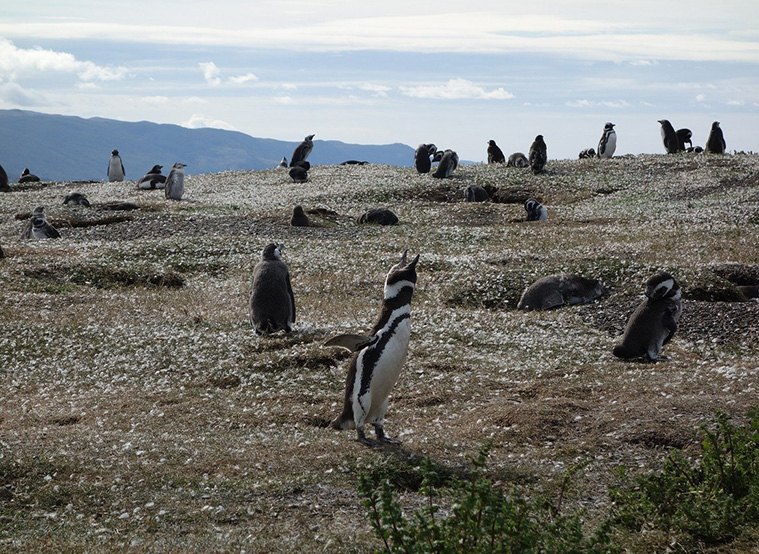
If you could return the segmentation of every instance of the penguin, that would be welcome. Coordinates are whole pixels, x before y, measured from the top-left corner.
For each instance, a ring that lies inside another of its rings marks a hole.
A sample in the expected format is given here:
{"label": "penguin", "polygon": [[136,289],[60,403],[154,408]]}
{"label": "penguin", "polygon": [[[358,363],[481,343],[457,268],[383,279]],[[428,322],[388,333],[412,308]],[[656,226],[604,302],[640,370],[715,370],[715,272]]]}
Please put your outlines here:
{"label": "penguin", "polygon": [[525,168],[529,166],[529,162],[527,158],[523,153],[519,152],[515,152],[508,157],[507,167]]}
{"label": "penguin", "polygon": [[616,148],[616,133],[614,129],[615,124],[608,122],[605,125],[603,133],[598,145],[597,154],[598,158],[607,159],[612,158]]}
{"label": "penguin", "polygon": [[468,185],[465,190],[465,202],[483,202],[489,199],[489,195],[487,191],[482,187],[478,185]]}
{"label": "penguin", "polygon": [[661,348],[671,340],[675,333],[682,313],[681,294],[681,289],[679,284],[672,275],[666,272],[659,272],[650,278],[646,284],[646,299],[641,302],[630,317],[626,325],[621,344],[614,347],[613,352],[614,356],[623,359],[631,359],[643,357],[652,362],[668,359],[661,355]]}
{"label": "penguin", "polygon": [[310,170],[311,166],[310,162],[304,160],[296,163],[292,165],[292,167],[297,168],[301,168],[307,171]]}
{"label": "penguin", "polygon": [[303,209],[300,205],[294,206],[290,222],[291,226],[308,227],[310,224],[309,220]]}
{"label": "penguin", "polygon": [[676,133],[671,123],[667,119],[657,120],[661,125],[661,134],[664,146],[668,154],[669,153],[677,153],[679,148],[677,137]]}
{"label": "penguin", "polygon": [[114,149],[108,165],[107,173],[108,181],[111,182],[120,182],[124,180],[125,172],[122,160],[119,154],[118,150]]}
{"label": "penguin", "polygon": [[528,156],[529,164],[533,173],[536,174],[543,172],[547,161],[547,148],[542,135],[537,135],[530,148]]}
{"label": "penguin", "polygon": [[[451,177],[454,171],[458,167],[459,159],[458,154],[452,150],[445,150],[441,158],[440,158],[438,166],[436,170],[432,175],[435,178],[446,178]],[[436,154],[439,154],[439,150]]]}
{"label": "penguin", "polygon": [[692,140],[692,130],[685,128],[681,128],[676,131],[676,135],[678,143],[678,151],[686,151],[685,143],[688,143],[690,148],[688,150],[693,149]]}
{"label": "penguin", "polygon": [[283,157],[276,169],[286,169],[288,168],[288,164],[287,159],[286,157]]}
{"label": "penguin", "polygon": [[250,298],[250,321],[257,335],[266,335],[283,330],[287,333],[292,331],[296,316],[295,304],[288,266],[282,259],[283,244],[270,243],[264,248],[261,259],[254,268],[253,273],[252,290]]}
{"label": "penguin", "polygon": [[591,279],[573,274],[563,273],[540,278],[525,289],[517,305],[517,309],[524,310],[547,310],[565,305],[575,305],[591,303],[606,293],[605,287],[596,279]]}
{"label": "penguin", "polygon": [[596,151],[592,148],[588,148],[583,150],[579,153],[578,159],[584,159],[595,158],[596,156]]}
{"label": "penguin", "polygon": [[4,252],[1,246],[0,247],[0,259],[3,259],[5,256]]}
{"label": "penguin", "polygon": [[366,165],[370,162],[366,161],[363,161],[350,159],[340,163],[339,165],[343,166],[350,165]]}
{"label": "penguin", "polygon": [[384,226],[393,225],[397,225],[399,220],[397,216],[391,210],[384,208],[374,208],[376,209],[371,209],[364,213],[357,219],[357,223],[362,224],[376,224]]}
{"label": "penguin", "polygon": [[20,183],[35,182],[39,182],[40,178],[36,175],[32,174],[28,168],[24,168],[24,169],[18,182]]}
{"label": "penguin", "polygon": [[535,221],[546,220],[548,219],[547,210],[541,203],[534,199],[529,199],[524,203],[524,207],[527,213],[526,221]]}
{"label": "penguin", "polygon": [[726,146],[722,130],[720,127],[720,122],[714,121],[712,125],[705,147],[706,153],[725,154]]}
{"label": "penguin", "polygon": [[487,154],[488,160],[488,164],[501,163],[505,163],[505,157],[501,149],[499,148],[494,140],[489,140],[488,143]]}
{"label": "penguin", "polygon": [[25,226],[22,232],[22,238],[31,239],[41,239],[60,238],[61,235],[57,229],[48,223],[44,214],[44,208],[40,206],[34,209],[32,216]]}
{"label": "penguin", "polygon": [[0,164],[0,192],[10,192],[11,190],[8,181],[8,177],[6,172]]}
{"label": "penguin", "polygon": [[166,179],[164,188],[165,198],[172,200],[181,200],[184,193],[184,179],[185,175],[184,170],[186,164],[179,162],[174,163],[170,172]]}
{"label": "penguin", "polygon": [[150,190],[164,188],[166,180],[166,176],[161,175],[161,170],[163,166],[159,165],[154,165],[137,183],[137,189]]}
{"label": "penguin", "polygon": [[[351,358],[345,386],[343,413],[330,423],[333,429],[356,429],[359,443],[372,446],[381,443],[400,444],[398,440],[386,436],[384,432],[384,419],[388,406],[389,395],[399,376],[408,353],[410,333],[410,313],[411,301],[417,279],[416,266],[419,260],[419,254],[409,263],[406,250],[402,255],[400,262],[391,268],[385,279],[384,294],[380,315],[369,336],[351,335],[338,335],[326,341],[324,346],[336,346],[345,348],[355,353]],[[374,425],[377,442],[365,436],[366,423]]]}
{"label": "penguin", "polygon": [[79,206],[90,207],[90,203],[85,195],[79,192],[72,192],[67,194],[63,202],[64,205],[75,205]]}
{"label": "penguin", "polygon": [[308,174],[306,169],[300,165],[296,165],[298,166],[291,167],[289,171],[289,175],[292,180],[297,183],[303,183],[308,181]]}
{"label": "penguin", "polygon": [[415,151],[414,158],[414,164],[418,173],[429,173],[431,166],[431,162],[430,158],[436,153],[437,149],[434,144],[420,144]]}
{"label": "penguin", "polygon": [[313,149],[313,140],[314,134],[305,137],[303,141],[296,147],[293,153],[291,158],[290,167],[296,166],[299,162],[307,160],[310,154]]}

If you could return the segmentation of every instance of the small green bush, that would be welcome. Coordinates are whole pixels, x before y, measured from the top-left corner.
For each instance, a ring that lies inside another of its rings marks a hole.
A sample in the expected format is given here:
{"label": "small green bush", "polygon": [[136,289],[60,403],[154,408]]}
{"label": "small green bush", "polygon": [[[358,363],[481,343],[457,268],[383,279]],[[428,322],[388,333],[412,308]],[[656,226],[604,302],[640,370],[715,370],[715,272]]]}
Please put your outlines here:
{"label": "small green bush", "polygon": [[441,479],[433,462],[426,458],[419,469],[423,477],[419,491],[424,497],[425,505],[407,516],[396,497],[396,490],[387,477],[380,472],[370,470],[360,473],[359,489],[375,533],[383,542],[386,552],[393,553],[534,553],[594,553],[617,552],[617,548],[611,545],[605,527],[589,537],[584,534],[580,514],[562,515],[558,507],[542,499],[527,499],[515,488],[509,495],[502,492],[483,474],[489,447],[485,445],[473,463],[473,469],[466,479]]}
{"label": "small green bush", "polygon": [[690,461],[677,451],[667,458],[661,471],[638,477],[633,482],[621,471],[622,484],[609,490],[615,505],[614,523],[632,532],[657,531],[670,535],[670,539],[687,546],[724,544],[739,538],[759,525],[759,410],[755,408],[749,412],[750,422],[745,428],[735,427],[725,413],[717,413],[714,431],[702,426],[701,459],[695,463]]}

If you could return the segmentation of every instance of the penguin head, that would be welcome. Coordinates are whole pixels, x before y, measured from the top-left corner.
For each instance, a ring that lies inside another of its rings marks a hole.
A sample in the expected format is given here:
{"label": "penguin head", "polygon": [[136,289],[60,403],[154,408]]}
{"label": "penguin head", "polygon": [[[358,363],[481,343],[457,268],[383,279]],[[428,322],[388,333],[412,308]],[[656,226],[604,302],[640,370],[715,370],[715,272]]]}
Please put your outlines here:
{"label": "penguin head", "polygon": [[401,289],[408,286],[413,289],[417,280],[416,267],[420,257],[418,254],[411,262],[407,262],[407,255],[408,249],[403,253],[400,261],[390,269],[386,278],[385,285],[385,297],[386,299],[395,297]]}
{"label": "penguin head", "polygon": [[718,121],[714,121],[712,125],[712,129],[715,129],[720,127],[720,122]]}
{"label": "penguin head", "polygon": [[490,146],[494,146],[496,145],[495,140],[492,140],[492,139],[488,141],[488,145]]}
{"label": "penguin head", "polygon": [[666,128],[668,127],[672,127],[671,123],[666,119],[658,120],[658,121],[661,125],[661,126]]}
{"label": "penguin head", "polygon": [[427,151],[430,156],[434,156],[437,151],[437,148],[435,144],[431,143],[426,145]]}
{"label": "penguin head", "polygon": [[313,134],[306,136],[304,140],[308,142],[312,141],[315,135]]}
{"label": "penguin head", "polygon": [[163,166],[159,165],[154,165],[150,171],[147,173],[151,173],[153,174],[158,173],[160,174]]}
{"label": "penguin head", "polygon": [[276,261],[282,259],[283,244],[269,243],[271,244],[266,245],[262,253],[262,260],[271,261]]}
{"label": "penguin head", "polygon": [[681,295],[681,290],[679,284],[672,275],[667,272],[659,272],[647,280],[645,294],[649,299],[653,300],[665,298],[679,299]]}
{"label": "penguin head", "polygon": [[305,215],[302,206],[298,205],[295,205],[293,209],[293,215],[295,215],[300,216]]}
{"label": "penguin head", "polygon": [[23,172],[22,173],[22,177],[27,175],[30,174],[30,170],[28,168],[24,168]]}
{"label": "penguin head", "polygon": [[173,164],[172,169],[182,169],[188,165],[181,162],[177,162]]}
{"label": "penguin head", "polygon": [[616,125],[610,122],[607,122],[605,125],[604,129],[606,130],[610,130],[614,128],[615,126]]}
{"label": "penguin head", "polygon": [[544,138],[543,135],[537,135],[535,139],[535,141],[540,142],[544,142]]}
{"label": "penguin head", "polygon": [[112,155],[117,156],[119,155],[119,153],[117,149],[115,149],[112,151]]}

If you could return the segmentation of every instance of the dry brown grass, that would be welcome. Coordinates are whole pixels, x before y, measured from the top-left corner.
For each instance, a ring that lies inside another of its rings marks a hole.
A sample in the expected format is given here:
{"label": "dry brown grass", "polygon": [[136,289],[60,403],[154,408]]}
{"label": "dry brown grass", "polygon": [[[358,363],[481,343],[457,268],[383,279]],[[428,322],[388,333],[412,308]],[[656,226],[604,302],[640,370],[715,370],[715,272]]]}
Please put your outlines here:
{"label": "dry brown grass", "polygon": [[[669,448],[693,449],[698,426],[720,408],[740,419],[757,400],[758,304],[685,300],[681,330],[666,350],[672,361],[655,365],[619,362],[610,353],[651,272],[666,268],[682,280],[686,293],[715,286],[713,267],[730,262],[758,267],[759,190],[757,157],[640,156],[621,159],[552,162],[546,176],[502,167],[460,167],[454,179],[441,182],[408,169],[377,166],[313,168],[310,183],[296,185],[278,171],[189,176],[186,203],[166,202],[160,192],[133,191],[134,183],[79,185],[96,207],[111,201],[131,201],[143,207],[121,220],[60,205],[70,187],[58,183],[0,195],[0,291],[0,548],[4,551],[134,551],[364,552],[377,547],[356,491],[356,471],[370,464],[384,464],[410,479],[423,455],[456,472],[486,439],[494,441],[489,470],[504,482],[551,492],[565,470],[580,461],[588,462],[575,483],[570,501],[597,517],[608,509],[607,489],[619,464],[638,470],[656,467]],[[371,450],[324,426],[340,409],[346,356],[320,347],[322,339],[334,333],[367,330],[376,316],[384,275],[404,248],[421,254],[409,359],[392,398],[386,429],[403,440],[401,449]],[[247,323],[248,279],[264,244],[283,241],[297,299],[297,330],[289,336],[257,338]],[[591,306],[540,313],[512,310],[524,286],[539,276],[568,270],[603,279],[612,295]],[[523,207],[513,203],[464,204],[460,191],[473,182],[505,191],[536,191],[549,209],[549,222],[523,223]],[[63,228],[61,241],[19,241],[21,224],[13,215],[43,204],[52,219],[103,222],[97,225]],[[390,206],[402,223],[392,228],[357,227],[353,219],[369,207]],[[320,228],[291,228],[286,223],[293,204],[336,211],[340,216],[316,217]],[[150,276],[179,276],[183,284],[173,287]]]}

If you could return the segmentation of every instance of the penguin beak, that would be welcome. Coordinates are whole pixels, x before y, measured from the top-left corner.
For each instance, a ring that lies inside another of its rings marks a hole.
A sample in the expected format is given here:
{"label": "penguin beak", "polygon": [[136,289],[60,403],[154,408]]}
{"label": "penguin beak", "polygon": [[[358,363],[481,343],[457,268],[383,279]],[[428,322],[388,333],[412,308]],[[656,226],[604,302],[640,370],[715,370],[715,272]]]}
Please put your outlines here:
{"label": "penguin beak", "polygon": [[407,255],[408,249],[407,249],[403,251],[402,257],[400,263],[401,264],[406,264]]}
{"label": "penguin beak", "polygon": [[418,261],[419,261],[420,256],[418,253],[417,255],[407,267],[411,268],[415,268]]}

